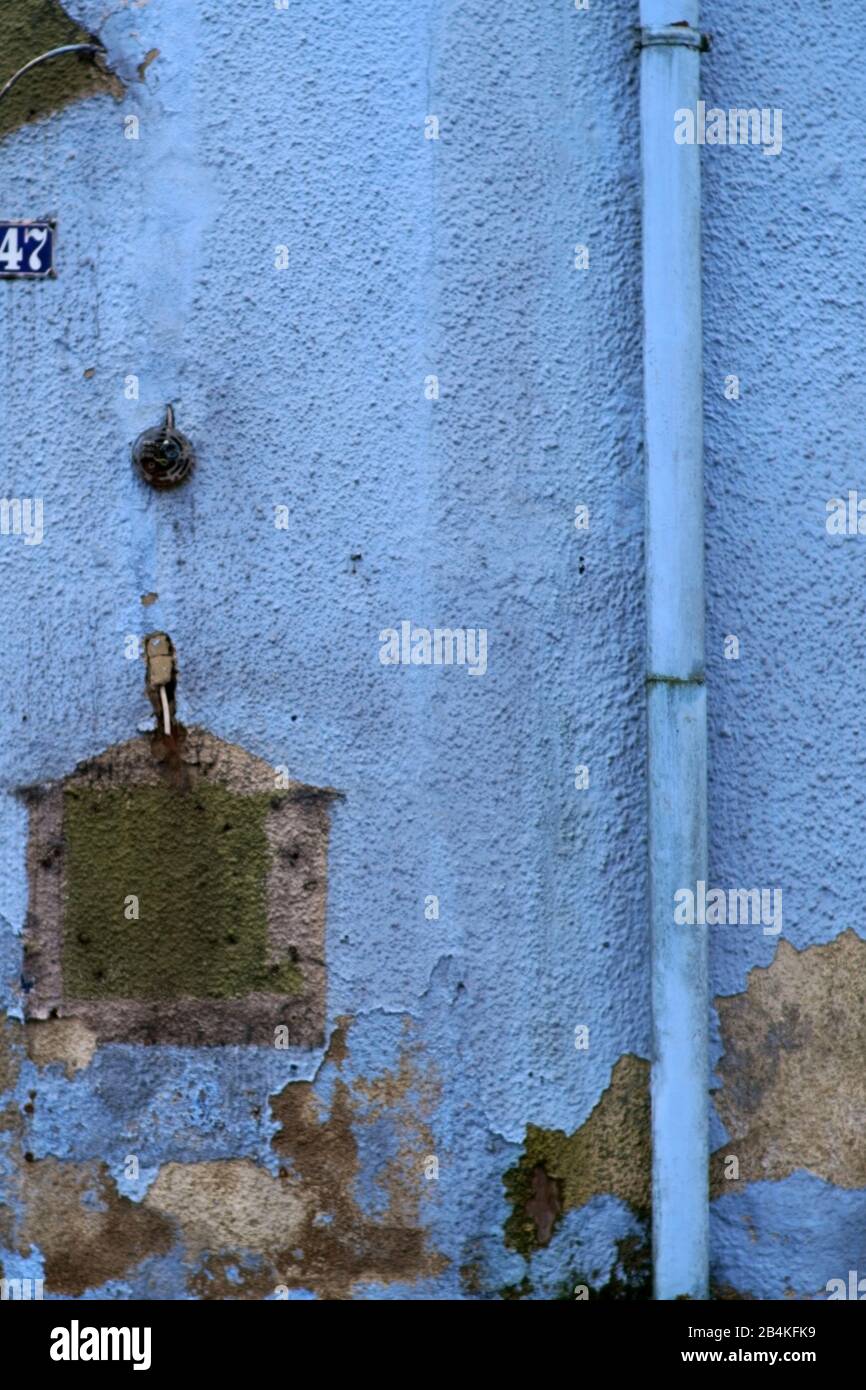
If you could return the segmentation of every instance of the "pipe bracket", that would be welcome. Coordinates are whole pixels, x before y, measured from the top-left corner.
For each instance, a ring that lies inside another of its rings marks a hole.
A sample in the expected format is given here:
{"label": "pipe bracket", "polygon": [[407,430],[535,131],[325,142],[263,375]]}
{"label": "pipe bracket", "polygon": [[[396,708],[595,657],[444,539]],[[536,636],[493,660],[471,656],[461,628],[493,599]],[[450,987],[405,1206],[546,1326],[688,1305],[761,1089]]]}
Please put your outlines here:
{"label": "pipe bracket", "polygon": [[703,52],[708,51],[711,45],[711,36],[693,28],[686,23],[657,26],[644,26],[637,30],[637,46],[641,48],[675,46],[680,46]]}

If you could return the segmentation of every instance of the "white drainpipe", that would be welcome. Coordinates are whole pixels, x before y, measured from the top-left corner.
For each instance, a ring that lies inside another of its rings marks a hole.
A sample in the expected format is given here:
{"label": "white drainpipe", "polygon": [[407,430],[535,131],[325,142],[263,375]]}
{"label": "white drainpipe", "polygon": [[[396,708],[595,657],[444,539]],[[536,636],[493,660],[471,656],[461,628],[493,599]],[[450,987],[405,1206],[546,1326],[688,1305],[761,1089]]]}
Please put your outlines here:
{"label": "white drainpipe", "polygon": [[700,190],[699,147],[674,141],[675,111],[697,106],[702,39],[698,31],[698,0],[641,0],[641,120],[643,217],[644,389],[646,472],[646,551],[649,865],[653,1020],[652,1107],[653,1174],[652,1189],[655,1298],[708,1297],[708,1015],[706,927],[674,925],[674,894],[707,877],[706,698],[704,679],[704,588]]}

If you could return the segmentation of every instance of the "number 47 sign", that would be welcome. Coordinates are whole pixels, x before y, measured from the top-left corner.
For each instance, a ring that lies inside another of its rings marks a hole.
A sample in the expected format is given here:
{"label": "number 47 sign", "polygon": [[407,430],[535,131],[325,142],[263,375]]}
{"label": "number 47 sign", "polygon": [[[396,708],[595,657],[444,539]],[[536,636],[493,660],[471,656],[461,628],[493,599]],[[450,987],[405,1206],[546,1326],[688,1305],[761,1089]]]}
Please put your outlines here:
{"label": "number 47 sign", "polygon": [[0,279],[43,278],[54,276],[54,248],[56,224],[53,220],[33,221],[0,221]]}

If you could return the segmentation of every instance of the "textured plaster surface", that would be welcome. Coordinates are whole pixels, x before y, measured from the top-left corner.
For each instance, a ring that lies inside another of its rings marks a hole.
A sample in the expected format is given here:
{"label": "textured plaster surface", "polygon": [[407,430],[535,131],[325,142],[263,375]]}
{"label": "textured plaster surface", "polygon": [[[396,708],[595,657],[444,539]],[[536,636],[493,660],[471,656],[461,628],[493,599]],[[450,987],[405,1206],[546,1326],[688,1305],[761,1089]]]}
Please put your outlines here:
{"label": "textured plaster surface", "polygon": [[[93,1266],[92,1286],[175,1297],[213,1287],[260,1298],[282,1279],[295,1296],[329,1288],[357,1297],[491,1296],[525,1277],[524,1258],[506,1247],[503,1173],[517,1162],[528,1123],[573,1134],[594,1109],[621,1054],[648,1054],[647,962],[644,930],[642,620],[636,71],[625,4],[600,11],[590,30],[562,6],[494,12],[480,1],[425,10],[372,0],[359,8],[330,3],[281,12],[261,3],[121,6],[106,20],[97,1],[69,5],[79,23],[98,27],[126,97],[98,96],[10,133],[1,149],[5,215],[58,215],[58,281],[2,289],[0,348],[9,377],[0,405],[5,495],[45,496],[43,545],[3,544],[6,591],[32,593],[27,615],[12,603],[3,614],[9,702],[1,768],[6,787],[65,778],[79,762],[131,738],[148,713],[140,662],[124,658],[127,633],[169,632],[178,653],[177,715],[314,787],[336,787],[328,860],[326,1036],[349,1014],[344,1098],[321,1051],[100,1044],[83,1070],[70,1040],[21,1059],[16,1102],[34,1163],[106,1164],[121,1194],[172,1224],[195,1178],[203,1195],[224,1178],[239,1200],[279,1173],[275,1109],[338,1115],[347,1138],[338,1173],[311,1163],[301,1184],[323,1210],[310,1270],[264,1265],[257,1234],[232,1285],[216,1228],[208,1251],[187,1258],[184,1231],[121,1272]],[[537,1259],[536,1296],[549,1296],[586,1250],[604,1279],[635,1222],[615,1195],[569,1212]],[[377,633],[399,621],[489,629],[490,669],[478,680],[458,668],[382,668]],[[172,495],[148,492],[130,473],[129,444],[171,402],[199,460],[192,482]],[[3,985],[16,1014],[24,916],[26,807],[5,805]],[[391,1098],[408,1027],[435,1098]],[[595,244],[593,275],[573,271],[575,242]],[[590,534],[574,531],[574,507],[592,505]],[[375,1229],[384,1220],[404,1232],[390,1250]],[[589,761],[591,788],[575,792],[574,765]],[[574,1026],[591,1025],[590,1052],[575,1051]],[[346,1221],[366,1233],[358,1256],[347,1245]],[[427,114],[440,114],[440,141],[423,139]],[[124,139],[123,116],[135,114],[141,138]],[[440,376],[440,400],[424,398],[428,374]],[[274,506],[289,507],[288,530],[274,528]],[[140,1178],[125,1178],[126,1155],[138,1155]],[[127,375],[139,376],[139,399],[125,397]],[[430,894],[439,896],[439,919],[423,916]],[[275,269],[276,246],[288,247],[288,269]]]}
{"label": "textured plaster surface", "polygon": [[[0,978],[8,1018],[0,1051],[0,1259],[7,1277],[45,1276],[47,1297],[267,1297],[558,1297],[580,1275],[596,1289],[640,1283],[646,1157],[641,1104],[600,1134],[620,1087],[648,1058],[637,72],[633,4],[496,6],[477,0],[431,7],[330,1],[280,12],[257,0],[105,6],[98,0],[69,0],[69,15],[103,40],[125,94],[85,93],[44,70],[36,120],[14,123],[0,145],[4,217],[58,217],[58,280],[0,287],[2,495],[44,498],[43,544],[0,536],[4,670]],[[862,485],[863,194],[846,151],[859,149],[862,9],[848,0],[816,31],[814,6],[705,5],[717,43],[704,62],[705,97],[722,105],[784,105],[786,146],[779,160],[745,148],[704,150],[711,878],[723,886],[783,886],[786,937],[826,981],[830,964],[802,950],[862,930],[861,789],[855,727],[864,657],[860,542],[824,534],[826,497]],[[15,788],[65,779],[79,764],[131,739],[150,709],[127,637],[169,632],[178,652],[177,716],[312,787],[336,787],[328,859],[325,1049],[104,1042],[22,1017],[28,813]],[[720,1285],[755,1296],[809,1295],[862,1259],[863,1196],[855,1162],[838,1153],[860,1133],[838,1098],[819,1110],[839,1142],[809,1144],[794,1125],[777,1157],[734,1084],[761,1086],[779,1115],[786,1093],[746,1046],[733,1001],[780,952],[771,987],[738,1007],[770,1037],[793,986],[794,958],[758,931],[733,927],[710,942],[721,1019],[719,1115],[744,1125],[750,1176],[715,1199],[714,1266]],[[489,670],[380,666],[378,632],[401,622],[488,628]],[[192,482],[158,496],[132,476],[129,446],[171,403],[198,456]],[[502,1179],[526,1158],[528,1133],[579,1157],[563,1208],[548,1163],[527,1198],[536,1237],[524,1255],[505,1240],[515,1210]],[[834,1088],[846,1084],[853,1051],[834,1070],[818,1048],[814,1064]],[[721,659],[725,634],[740,635],[740,662]],[[740,402],[721,395],[728,372],[741,375]],[[573,269],[575,244],[590,246],[590,271]],[[574,531],[576,504],[590,506],[590,532]],[[574,790],[575,765],[590,766],[590,788]],[[424,140],[426,115],[439,115],[440,140]],[[589,1027],[589,1050],[574,1048],[575,1025]]]}

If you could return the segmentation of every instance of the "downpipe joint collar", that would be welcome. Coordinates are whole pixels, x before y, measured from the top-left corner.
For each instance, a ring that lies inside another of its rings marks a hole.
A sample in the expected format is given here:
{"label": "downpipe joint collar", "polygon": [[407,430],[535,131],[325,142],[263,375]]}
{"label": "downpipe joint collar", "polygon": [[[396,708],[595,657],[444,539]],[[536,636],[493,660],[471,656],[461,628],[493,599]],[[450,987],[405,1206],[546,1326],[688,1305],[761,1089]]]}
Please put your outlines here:
{"label": "downpipe joint collar", "polygon": [[708,51],[711,45],[711,36],[693,28],[687,23],[658,26],[643,26],[636,29],[636,46],[640,48],[663,47],[683,47],[702,52]]}

